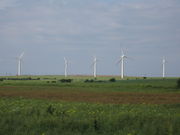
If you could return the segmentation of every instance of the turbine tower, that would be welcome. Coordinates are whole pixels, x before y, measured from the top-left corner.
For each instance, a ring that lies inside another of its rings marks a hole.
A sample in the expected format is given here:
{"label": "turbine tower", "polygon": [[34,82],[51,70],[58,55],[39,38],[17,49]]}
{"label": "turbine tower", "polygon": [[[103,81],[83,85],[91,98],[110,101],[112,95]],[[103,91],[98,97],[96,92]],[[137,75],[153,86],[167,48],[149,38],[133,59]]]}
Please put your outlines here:
{"label": "turbine tower", "polygon": [[121,61],[121,79],[125,78],[124,77],[124,59],[128,57],[126,55],[125,57],[123,50],[121,50],[122,55],[121,56],[120,60],[117,62],[120,63]]}
{"label": "turbine tower", "polygon": [[67,77],[67,73],[68,63],[67,59],[64,57],[65,70],[64,71],[64,76]]}
{"label": "turbine tower", "polygon": [[162,63],[162,67],[163,73],[162,77],[165,78],[165,65],[166,61],[164,57],[163,58]]}
{"label": "turbine tower", "polygon": [[93,65],[93,75],[95,79],[97,76],[97,60],[96,56],[94,56]]}
{"label": "turbine tower", "polygon": [[21,71],[22,65],[21,66],[22,59],[24,55],[24,52],[22,52],[20,56],[18,58],[18,71],[17,75],[20,76],[21,75]]}

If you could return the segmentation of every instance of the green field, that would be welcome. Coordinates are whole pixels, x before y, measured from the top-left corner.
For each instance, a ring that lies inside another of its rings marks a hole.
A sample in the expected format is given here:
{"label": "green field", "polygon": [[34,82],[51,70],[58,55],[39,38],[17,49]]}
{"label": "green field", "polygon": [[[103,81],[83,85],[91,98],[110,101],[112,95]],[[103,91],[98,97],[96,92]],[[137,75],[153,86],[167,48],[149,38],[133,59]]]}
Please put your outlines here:
{"label": "green field", "polygon": [[[117,77],[107,76],[98,77],[96,80],[85,82],[94,78],[87,76],[71,76],[70,79],[74,80],[70,83],[64,83],[60,81],[64,76],[32,76],[31,79],[23,80],[12,80],[17,77],[0,77],[4,79],[0,81],[0,134],[5,135],[176,135],[180,134],[180,88],[177,88],[177,78],[168,78],[164,79],[160,78],[150,78],[128,77],[124,80],[121,80]],[[108,80],[112,78],[116,78],[115,83]],[[23,76],[17,78],[30,78],[30,76]]]}

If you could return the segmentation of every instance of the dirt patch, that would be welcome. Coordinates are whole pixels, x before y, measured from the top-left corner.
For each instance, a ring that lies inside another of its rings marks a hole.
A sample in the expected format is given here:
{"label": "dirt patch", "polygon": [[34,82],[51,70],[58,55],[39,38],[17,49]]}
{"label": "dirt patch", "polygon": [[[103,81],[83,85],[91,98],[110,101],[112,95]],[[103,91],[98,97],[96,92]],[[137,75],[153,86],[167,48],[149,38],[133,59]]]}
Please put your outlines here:
{"label": "dirt patch", "polygon": [[180,103],[180,93],[150,93],[122,92],[93,92],[77,91],[49,90],[44,90],[40,89],[34,90],[16,90],[12,87],[10,88],[9,86],[8,90],[0,90],[0,97],[16,97],[35,98],[43,99],[58,100],[68,101],[79,102],[84,102],[103,103],[123,104],[140,104],[144,103],[149,104],[171,104]]}

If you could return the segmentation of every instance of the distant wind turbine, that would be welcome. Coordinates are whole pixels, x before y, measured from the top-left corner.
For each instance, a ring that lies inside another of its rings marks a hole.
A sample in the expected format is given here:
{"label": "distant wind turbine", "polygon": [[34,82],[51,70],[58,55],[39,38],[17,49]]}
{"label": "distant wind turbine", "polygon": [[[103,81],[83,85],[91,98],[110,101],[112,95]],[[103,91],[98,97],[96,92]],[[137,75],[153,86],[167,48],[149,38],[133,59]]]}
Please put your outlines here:
{"label": "distant wind turbine", "polygon": [[165,57],[163,57],[162,64],[162,72],[163,70],[162,74],[163,72],[162,77],[165,78],[165,66],[166,62]]}
{"label": "distant wind turbine", "polygon": [[16,59],[18,59],[18,71],[17,75],[20,76],[21,75],[22,65],[21,66],[22,59],[24,55],[24,52],[22,52],[20,56]]}
{"label": "distant wind turbine", "polygon": [[68,67],[68,61],[64,56],[64,65],[65,67],[64,72],[64,76],[67,77],[68,75],[67,71]]}
{"label": "distant wind turbine", "polygon": [[126,57],[127,59],[127,56],[125,56],[123,50],[121,50],[122,55],[121,56],[121,57],[118,61],[119,64],[121,61],[121,79],[125,78],[124,77],[124,61]]}
{"label": "distant wind turbine", "polygon": [[95,79],[97,76],[97,60],[96,56],[94,56],[93,63],[93,75]]}

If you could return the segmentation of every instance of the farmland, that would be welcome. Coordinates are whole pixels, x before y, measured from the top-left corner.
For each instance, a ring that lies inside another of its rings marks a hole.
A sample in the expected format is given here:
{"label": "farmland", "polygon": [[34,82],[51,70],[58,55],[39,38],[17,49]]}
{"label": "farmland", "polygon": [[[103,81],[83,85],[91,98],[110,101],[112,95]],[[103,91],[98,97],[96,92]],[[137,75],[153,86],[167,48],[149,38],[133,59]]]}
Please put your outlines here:
{"label": "farmland", "polygon": [[[0,83],[0,113],[1,117],[0,122],[0,134],[12,135],[28,135],[32,134],[37,135],[57,135],[62,134],[64,135],[75,134],[79,135],[84,134],[94,135],[98,134],[109,135],[145,135],[175,135],[180,133],[179,126],[180,128],[180,89],[176,87],[177,78],[168,78],[164,79],[160,78],[142,78],[130,77],[123,80],[118,79],[118,77],[114,77],[116,81],[109,81],[113,76],[107,76],[99,77],[95,80],[92,80],[93,78],[86,76],[72,76],[67,79],[72,79],[72,82],[62,82],[63,76],[35,76],[31,77],[27,76],[23,76],[16,80],[11,79],[16,77],[0,77],[4,79]],[[28,79],[21,79],[22,78],[30,78]]]}

